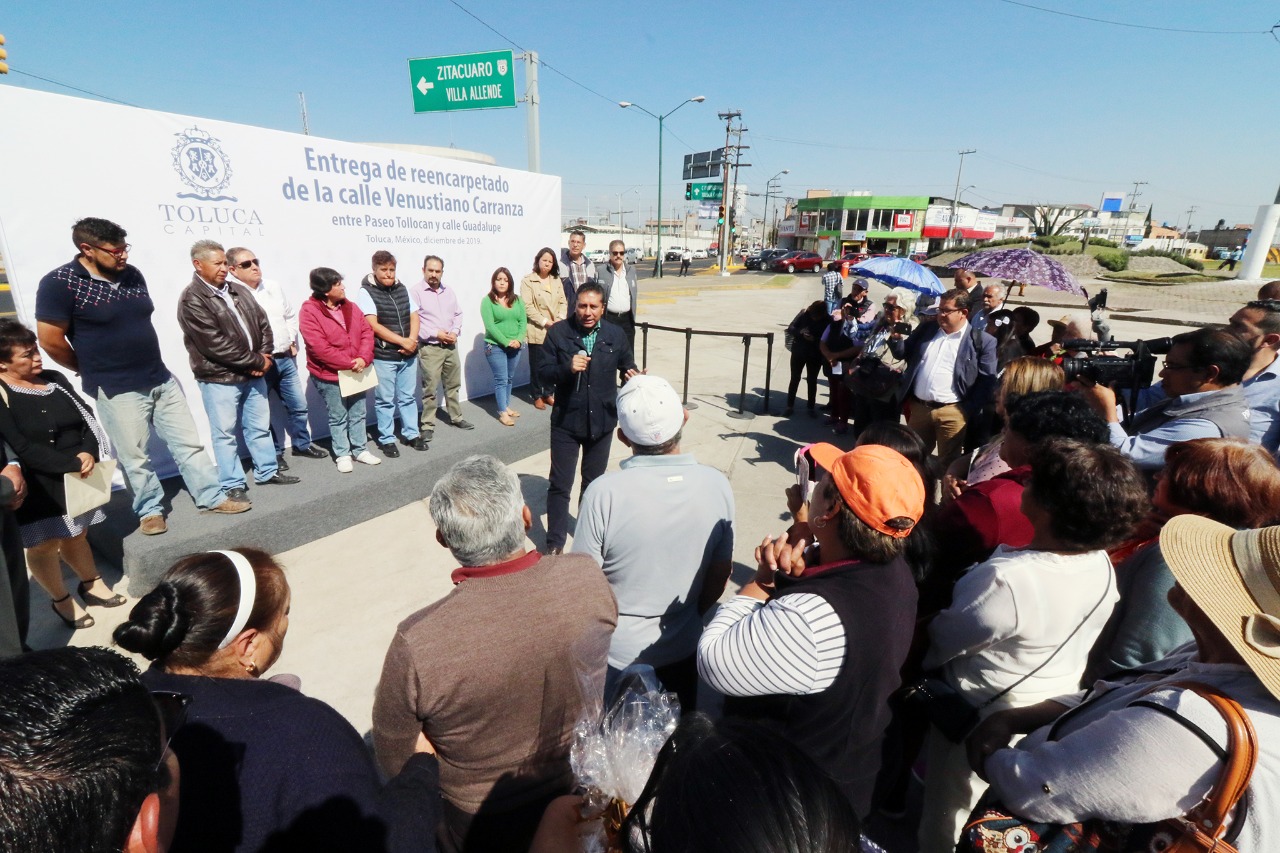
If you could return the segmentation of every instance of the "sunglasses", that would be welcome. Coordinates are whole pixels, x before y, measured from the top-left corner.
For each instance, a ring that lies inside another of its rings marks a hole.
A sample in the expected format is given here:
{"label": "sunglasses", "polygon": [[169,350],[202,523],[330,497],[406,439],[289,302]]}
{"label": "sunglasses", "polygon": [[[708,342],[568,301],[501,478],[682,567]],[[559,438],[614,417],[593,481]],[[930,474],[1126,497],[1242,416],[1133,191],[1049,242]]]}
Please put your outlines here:
{"label": "sunglasses", "polygon": [[153,691],[150,695],[161,718],[164,734],[164,745],[161,752],[161,756],[157,766],[163,763],[165,755],[168,751],[172,738],[185,722],[189,706],[193,700],[191,696],[181,693],[166,691]]}
{"label": "sunglasses", "polygon": [[247,270],[251,267],[260,267],[260,261],[256,258],[240,261],[235,266],[240,269]]}
{"label": "sunglasses", "polygon": [[616,256],[621,256],[625,255],[625,251],[610,251],[609,255]]}
{"label": "sunglasses", "polygon": [[121,258],[128,254],[131,248],[131,244],[125,244],[123,248],[117,249],[112,249],[94,244],[88,244],[90,247],[106,253],[117,259]]}

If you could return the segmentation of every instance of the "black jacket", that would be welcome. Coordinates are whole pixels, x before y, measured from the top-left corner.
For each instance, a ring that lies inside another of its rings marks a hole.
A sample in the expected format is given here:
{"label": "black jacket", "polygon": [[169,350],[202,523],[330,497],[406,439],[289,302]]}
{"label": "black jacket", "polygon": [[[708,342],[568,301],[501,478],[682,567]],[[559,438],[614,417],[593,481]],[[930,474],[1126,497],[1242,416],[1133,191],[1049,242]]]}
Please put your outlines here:
{"label": "black jacket", "polygon": [[564,429],[575,436],[586,439],[598,438],[612,431],[617,425],[616,401],[618,388],[617,383],[628,371],[636,368],[631,347],[624,333],[618,326],[601,321],[587,370],[580,374],[573,372],[571,366],[573,356],[586,349],[576,318],[572,313],[568,320],[554,324],[549,330],[544,344],[542,374],[544,384],[555,387],[555,402],[551,418],[552,426]]}
{"label": "black jacket", "polygon": [[28,487],[27,498],[16,512],[19,523],[25,524],[65,514],[64,474],[78,472],[82,466],[76,454],[87,451],[97,462],[100,458],[100,448],[92,430],[71,401],[75,398],[86,411],[88,406],[77,396],[61,373],[45,369],[41,375],[49,384],[59,386],[66,395],[56,390],[48,398],[22,394],[5,385],[6,402],[0,400],[0,437],[13,451],[21,465]]}

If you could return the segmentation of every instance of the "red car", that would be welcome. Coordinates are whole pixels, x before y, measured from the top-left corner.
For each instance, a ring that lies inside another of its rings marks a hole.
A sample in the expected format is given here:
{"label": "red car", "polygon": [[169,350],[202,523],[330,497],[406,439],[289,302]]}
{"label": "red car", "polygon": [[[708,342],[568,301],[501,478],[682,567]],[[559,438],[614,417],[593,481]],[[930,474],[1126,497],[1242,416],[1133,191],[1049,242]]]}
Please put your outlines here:
{"label": "red car", "polygon": [[794,273],[798,270],[814,272],[820,272],[825,264],[823,258],[817,253],[796,250],[789,252],[774,260],[770,264],[771,269],[776,272]]}

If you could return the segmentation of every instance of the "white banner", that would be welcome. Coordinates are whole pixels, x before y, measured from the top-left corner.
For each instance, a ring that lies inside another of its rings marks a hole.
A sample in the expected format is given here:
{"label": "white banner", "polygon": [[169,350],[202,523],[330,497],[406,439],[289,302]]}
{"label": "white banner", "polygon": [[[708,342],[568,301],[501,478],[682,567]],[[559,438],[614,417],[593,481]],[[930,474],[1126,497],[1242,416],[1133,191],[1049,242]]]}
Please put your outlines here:
{"label": "white banner", "polygon": [[[465,316],[459,346],[464,368],[464,397],[491,393],[492,377],[484,355],[479,306],[495,267],[508,266],[516,282],[530,269],[537,249],[560,246],[561,178],[207,119],[137,109],[2,85],[0,107],[7,131],[0,134],[0,242],[20,319],[34,328],[35,295],[40,278],[77,254],[69,234],[73,222],[88,215],[112,220],[127,230],[131,263],[143,272],[157,310],[153,317],[166,365],[185,388],[204,438],[208,427],[176,320],[177,298],[192,276],[189,248],[199,238],[252,249],[262,261],[264,276],[279,283],[295,306],[310,296],[308,272],[324,265],[342,273],[352,298],[371,267],[371,253],[384,248],[397,256],[399,278],[409,286],[419,282],[425,254],[444,258],[444,284],[457,289]],[[309,393],[312,429],[322,436],[328,431],[322,402]]]}

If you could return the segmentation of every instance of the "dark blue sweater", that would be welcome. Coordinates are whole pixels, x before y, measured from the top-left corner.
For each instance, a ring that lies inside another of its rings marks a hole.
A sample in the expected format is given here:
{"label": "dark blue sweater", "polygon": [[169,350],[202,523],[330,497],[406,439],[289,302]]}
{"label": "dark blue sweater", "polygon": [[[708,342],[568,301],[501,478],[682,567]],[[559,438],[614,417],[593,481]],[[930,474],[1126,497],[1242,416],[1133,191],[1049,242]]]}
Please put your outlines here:
{"label": "dark blue sweater", "polygon": [[179,760],[181,776],[179,821],[172,851],[333,851],[434,851],[434,828],[440,813],[436,764],[433,756],[419,756],[383,792],[371,757],[357,731],[329,705],[282,685],[256,679],[230,679],[169,674],[153,667],[142,676],[149,689],[185,693],[193,698],[185,725],[175,733],[170,744]]}

